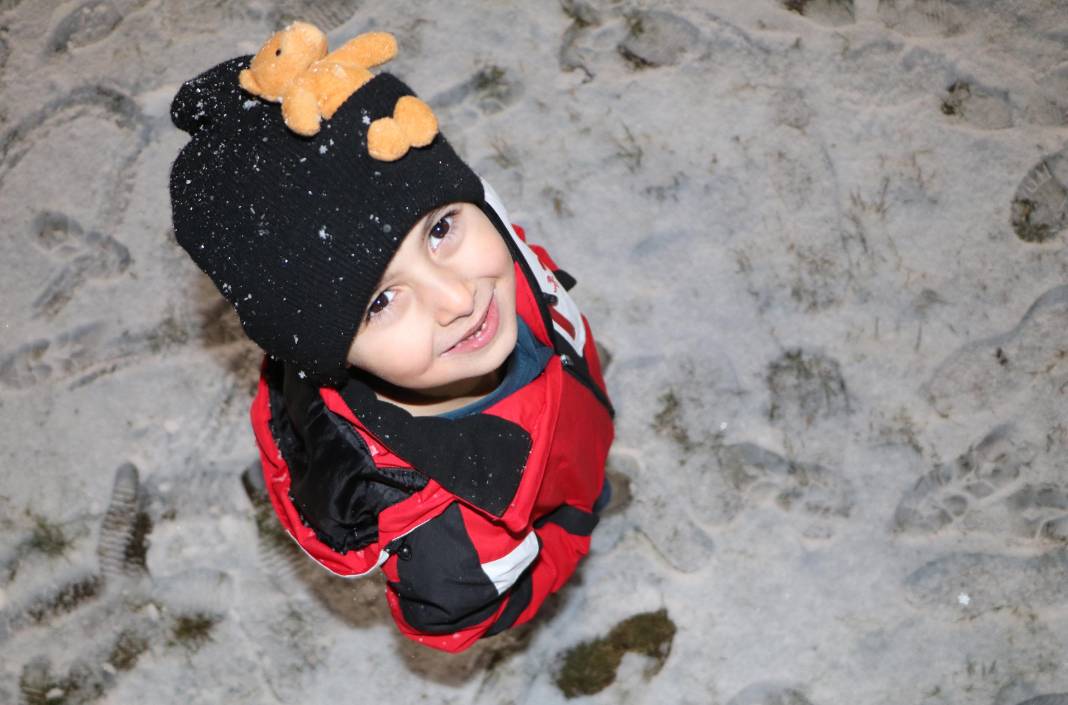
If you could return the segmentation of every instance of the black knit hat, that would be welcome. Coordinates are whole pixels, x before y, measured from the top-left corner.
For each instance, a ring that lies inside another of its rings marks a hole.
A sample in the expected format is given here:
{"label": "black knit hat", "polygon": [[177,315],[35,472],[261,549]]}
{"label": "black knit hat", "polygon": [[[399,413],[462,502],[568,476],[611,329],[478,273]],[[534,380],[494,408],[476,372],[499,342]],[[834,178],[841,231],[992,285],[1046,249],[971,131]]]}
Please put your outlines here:
{"label": "black knit hat", "polygon": [[249,65],[250,55],[224,62],[182,85],[171,106],[173,124],[193,136],[172,165],[170,184],[173,223],[177,240],[235,308],[247,335],[273,357],[296,364],[304,373],[323,383],[339,383],[344,377],[347,352],[378,282],[406,233],[429,211],[447,202],[483,203],[485,193],[478,177],[455,153],[440,133],[428,147],[413,148],[395,162],[379,161],[367,154],[367,129],[374,119],[391,116],[399,97],[414,94],[402,81],[387,73],[379,74],[353,93],[313,138],[297,135],[285,126],[279,105],[260,100],[239,87],[238,73]]}

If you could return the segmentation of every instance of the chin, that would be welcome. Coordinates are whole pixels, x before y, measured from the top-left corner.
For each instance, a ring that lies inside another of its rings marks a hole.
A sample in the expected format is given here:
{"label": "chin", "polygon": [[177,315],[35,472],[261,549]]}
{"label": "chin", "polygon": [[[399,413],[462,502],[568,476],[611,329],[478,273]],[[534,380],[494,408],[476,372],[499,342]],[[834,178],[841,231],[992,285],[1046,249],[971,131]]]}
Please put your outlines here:
{"label": "chin", "polygon": [[[457,390],[482,386],[486,378],[498,371],[505,363],[515,348],[517,337],[517,325],[515,319],[511,318],[500,327],[497,340],[493,341],[490,347],[483,350],[476,356],[464,361],[454,360],[461,363],[455,377],[430,386],[424,393],[439,392],[434,396],[450,396],[458,394]],[[459,392],[462,395],[470,392]]]}

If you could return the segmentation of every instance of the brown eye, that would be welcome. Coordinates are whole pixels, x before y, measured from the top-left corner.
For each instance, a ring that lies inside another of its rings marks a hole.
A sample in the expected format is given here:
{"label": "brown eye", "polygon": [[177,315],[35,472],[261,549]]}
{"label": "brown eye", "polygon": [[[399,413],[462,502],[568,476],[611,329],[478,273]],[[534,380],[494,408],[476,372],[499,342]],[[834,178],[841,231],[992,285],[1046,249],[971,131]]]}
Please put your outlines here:
{"label": "brown eye", "polygon": [[451,229],[451,214],[442,218],[430,229],[430,237],[440,238],[438,239],[445,237]]}
{"label": "brown eye", "polygon": [[277,48],[279,49],[276,49],[275,54],[276,57],[280,56],[282,53],[282,52],[281,48]]}
{"label": "brown eye", "polygon": [[386,309],[393,299],[396,294],[391,290],[387,290],[374,299],[368,309],[367,318],[369,320]]}
{"label": "brown eye", "polygon": [[457,215],[457,211],[452,211],[441,217],[427,232],[428,243],[431,251],[434,252],[438,249],[451,232],[454,225],[454,219]]}

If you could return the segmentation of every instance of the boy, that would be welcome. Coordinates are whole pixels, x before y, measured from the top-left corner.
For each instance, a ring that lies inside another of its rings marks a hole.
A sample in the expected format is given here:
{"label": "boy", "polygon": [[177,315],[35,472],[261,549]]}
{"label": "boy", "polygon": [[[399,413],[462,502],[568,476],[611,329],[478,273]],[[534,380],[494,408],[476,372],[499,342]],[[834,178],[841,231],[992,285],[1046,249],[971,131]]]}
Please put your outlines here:
{"label": "boy", "polygon": [[[565,583],[584,554],[607,493],[603,467],[612,436],[611,411],[589,327],[565,290],[574,281],[512,226],[497,195],[472,172],[437,131],[381,155],[379,121],[402,120],[400,105],[417,101],[408,87],[386,72],[370,77],[320,121],[317,133],[303,137],[286,128],[289,116],[240,78],[249,56],[222,63],[183,85],[172,105],[172,121],[192,136],[171,168],[171,197],[176,238],[235,308],[247,334],[267,352],[251,414],[270,500],[283,526],[309,555],[339,576],[358,576],[380,567],[387,577],[387,600],[402,634],[430,646],[452,652],[532,618],[546,597]],[[298,22],[270,40],[252,62],[284,60],[295,31],[314,37],[313,29]]]}

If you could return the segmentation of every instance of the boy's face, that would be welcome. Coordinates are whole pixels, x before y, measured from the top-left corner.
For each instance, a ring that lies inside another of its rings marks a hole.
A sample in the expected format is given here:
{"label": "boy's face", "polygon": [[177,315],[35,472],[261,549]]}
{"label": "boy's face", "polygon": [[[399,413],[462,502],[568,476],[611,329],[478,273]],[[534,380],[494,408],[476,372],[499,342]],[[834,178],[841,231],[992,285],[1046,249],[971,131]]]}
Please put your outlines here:
{"label": "boy's face", "polygon": [[390,384],[432,398],[444,399],[482,393],[516,345],[515,278],[513,262],[504,240],[484,213],[472,203],[461,203],[442,206],[423,217],[406,236],[376,289],[349,351],[348,362]]}

